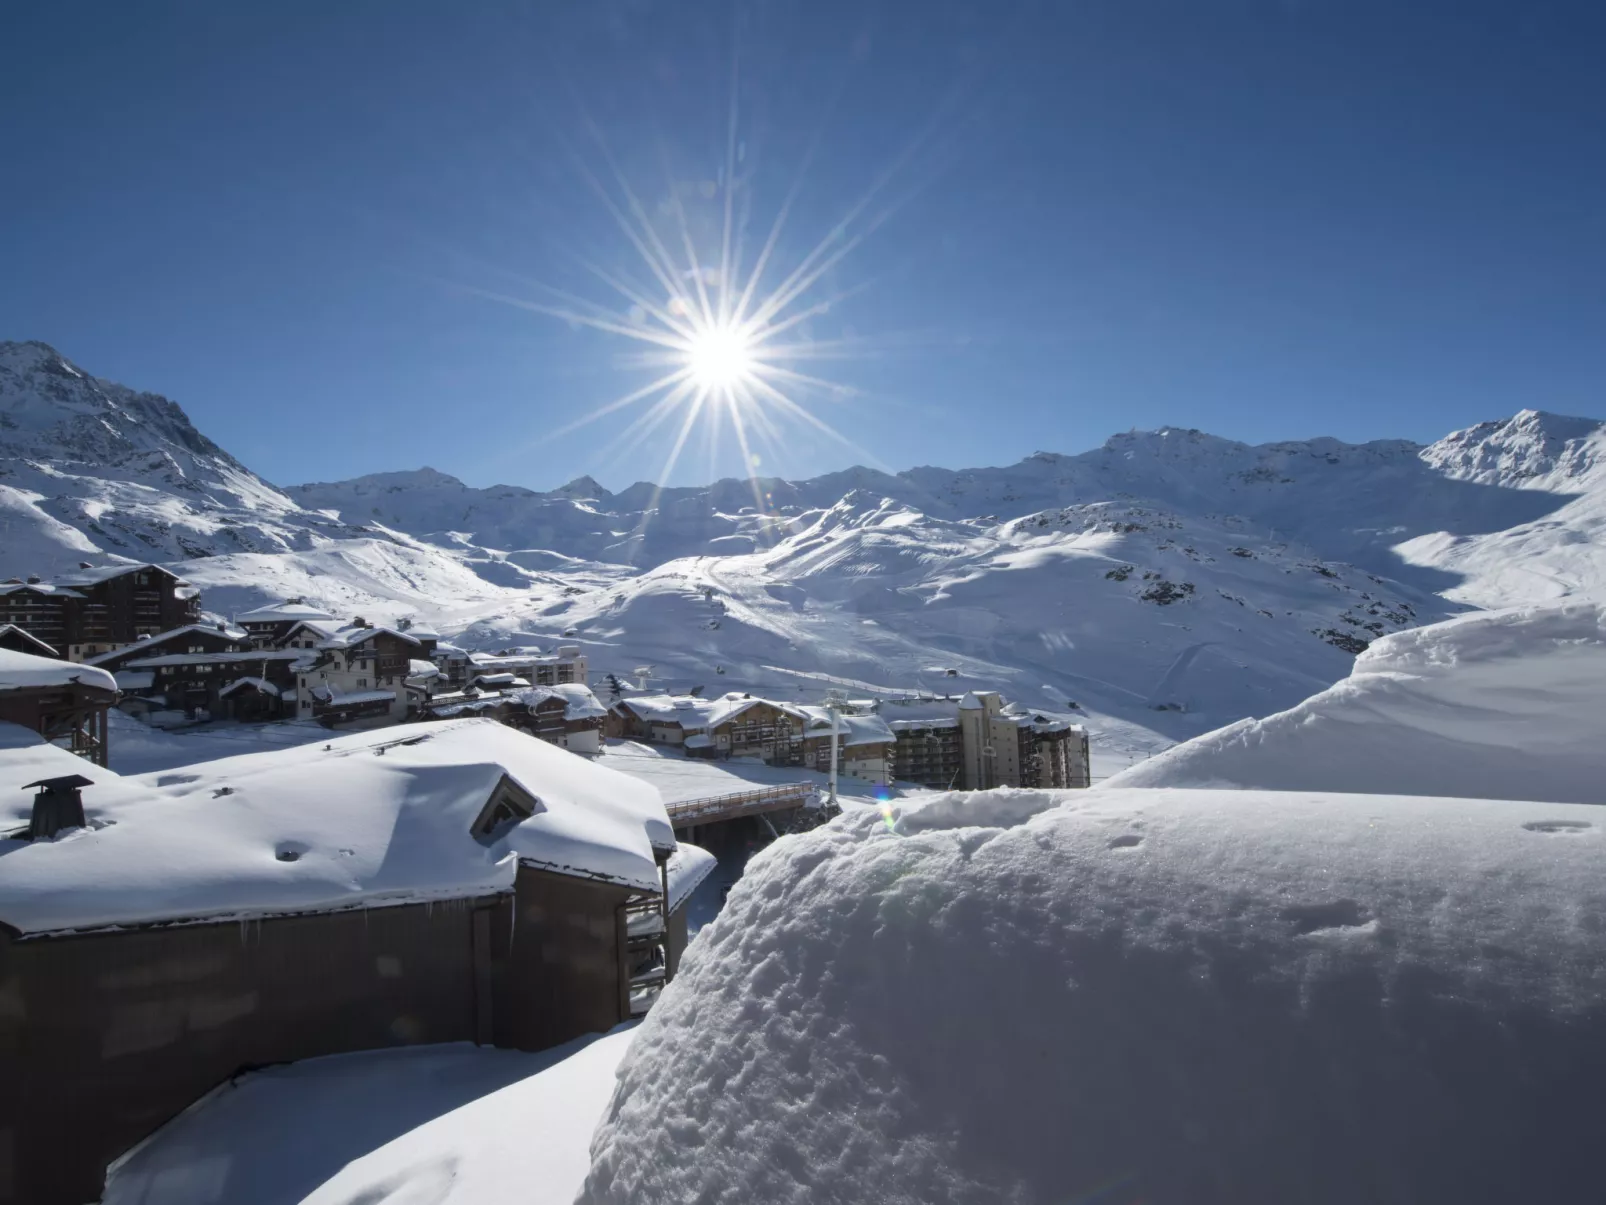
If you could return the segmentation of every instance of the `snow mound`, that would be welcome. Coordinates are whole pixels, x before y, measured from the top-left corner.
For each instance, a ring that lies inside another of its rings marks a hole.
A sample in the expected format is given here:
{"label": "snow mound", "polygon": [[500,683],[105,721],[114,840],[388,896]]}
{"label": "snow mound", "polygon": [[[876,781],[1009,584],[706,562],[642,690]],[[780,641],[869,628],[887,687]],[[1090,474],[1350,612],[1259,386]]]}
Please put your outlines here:
{"label": "snow mound", "polygon": [[1395,797],[1130,790],[1066,794],[1063,804],[1009,829],[933,829],[900,836],[906,817],[857,811],[754,858],[723,913],[689,949],[680,973],[638,1031],[594,1146],[582,1203],[730,1202],[1131,1202],[1469,1205],[1514,1200],[1582,1200],[1599,1194],[1600,1083],[1606,1074],[1606,894],[1600,874],[1606,813],[1582,806]]}
{"label": "snow mound", "polygon": [[1292,709],[1261,719],[1244,720],[1187,742],[1113,777],[1106,787],[1243,787],[1274,790],[1322,790],[1535,799],[1583,803],[1606,803],[1606,748],[1601,741],[1601,711],[1606,702],[1606,605],[1575,603],[1469,615],[1380,639],[1359,656],[1349,677]]}

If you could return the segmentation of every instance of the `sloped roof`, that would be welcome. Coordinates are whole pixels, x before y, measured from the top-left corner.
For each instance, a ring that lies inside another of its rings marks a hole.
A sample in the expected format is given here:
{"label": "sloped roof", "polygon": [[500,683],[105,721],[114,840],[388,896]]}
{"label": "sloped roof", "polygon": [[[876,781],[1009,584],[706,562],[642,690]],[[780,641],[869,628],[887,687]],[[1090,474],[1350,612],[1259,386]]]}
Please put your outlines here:
{"label": "sloped roof", "polygon": [[607,710],[588,687],[577,683],[529,687],[513,692],[511,697],[533,708],[541,701],[554,697],[561,698],[565,704],[565,719],[574,720],[601,718],[607,714]]}
{"label": "sloped roof", "polygon": [[379,634],[389,634],[415,645],[421,645],[421,641],[409,632],[384,625],[344,626],[329,635],[318,647],[326,649],[335,649],[355,646]]}
{"label": "sloped roof", "polygon": [[277,622],[307,620],[323,620],[332,621],[336,617],[319,608],[298,600],[286,600],[278,603],[269,604],[235,616],[236,622]]}
{"label": "sloped roof", "polygon": [[[353,734],[319,744],[248,754],[128,779],[89,767],[89,777],[109,776],[113,789],[85,788],[84,799],[93,827],[37,843],[1,842],[0,922],[29,933],[162,921],[312,911],[452,898],[510,889],[519,862],[562,874],[605,880],[650,892],[660,887],[653,847],[674,848],[673,833],[657,789],[489,720],[471,719]],[[491,841],[476,840],[470,829],[504,775],[540,802],[535,814]],[[0,754],[0,786],[8,775]]]}
{"label": "sloped roof", "polygon": [[138,563],[123,565],[112,565],[82,570],[60,575],[53,579],[58,586],[75,586],[92,585],[143,570],[156,571],[172,579],[175,584],[188,585],[187,580],[162,565],[151,563]]}
{"label": "sloped roof", "polygon": [[0,691],[40,687],[71,685],[75,683],[112,692],[118,689],[112,674],[102,668],[0,648]]}
{"label": "sloped roof", "polygon": [[28,645],[30,650],[44,650],[37,655],[53,657],[57,655],[56,649],[26,629],[14,624],[0,624],[0,640],[8,637],[19,638]]}
{"label": "sloped roof", "polygon": [[[836,725],[841,745],[847,747],[861,745],[893,743],[896,738],[892,728],[878,715],[851,715],[838,713]],[[807,736],[829,738],[832,728],[829,712],[825,707],[805,706],[803,710],[808,717]]]}
{"label": "sloped roof", "polygon": [[248,641],[250,635],[242,629],[227,626],[221,629],[215,624],[190,624],[142,638],[129,645],[86,659],[85,664],[96,665],[142,653],[145,649],[161,645],[181,637],[198,634],[205,634],[241,643]]}

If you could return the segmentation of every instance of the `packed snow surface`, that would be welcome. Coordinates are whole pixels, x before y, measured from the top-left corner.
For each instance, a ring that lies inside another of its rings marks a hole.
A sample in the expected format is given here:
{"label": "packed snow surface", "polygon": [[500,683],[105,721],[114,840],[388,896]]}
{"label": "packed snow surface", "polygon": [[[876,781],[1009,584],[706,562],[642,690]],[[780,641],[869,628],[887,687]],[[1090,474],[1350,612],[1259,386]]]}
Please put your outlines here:
{"label": "packed snow surface", "polygon": [[453,1044],[332,1056],[268,1069],[231,1081],[156,1133],[111,1171],[102,1205],[460,1205],[571,1205],[588,1167],[587,1140],[613,1089],[615,1069],[634,1031],[623,1028],[601,1038],[589,1038],[537,1054]]}
{"label": "packed snow surface", "polygon": [[1597,1141],[1606,1123],[1606,884],[1602,878],[1606,810],[1576,805],[1391,796],[1180,790],[1112,790],[1069,794],[1003,791],[940,799],[924,810],[858,811],[759,854],[639,1030],[596,1138],[582,1202],[822,1203],[1105,1202],[1458,1205],[1597,1199],[1602,1184]]}
{"label": "packed snow surface", "polygon": [[[657,790],[493,721],[470,719],[365,732],[314,744],[205,762],[136,779],[144,791],[103,796],[98,786],[83,790],[89,825],[43,842],[0,840],[0,921],[22,932],[412,902],[511,889],[518,863],[655,890],[661,885],[652,847],[674,848],[673,834]],[[505,776],[540,801],[534,816],[478,839],[471,828]]]}
{"label": "packed snow surface", "polygon": [[1261,719],[1248,719],[1184,743],[1111,779],[1107,787],[1236,787],[1394,793],[1606,803],[1606,605],[1582,603],[1478,613],[1382,638],[1359,656],[1349,677],[1289,710]]}

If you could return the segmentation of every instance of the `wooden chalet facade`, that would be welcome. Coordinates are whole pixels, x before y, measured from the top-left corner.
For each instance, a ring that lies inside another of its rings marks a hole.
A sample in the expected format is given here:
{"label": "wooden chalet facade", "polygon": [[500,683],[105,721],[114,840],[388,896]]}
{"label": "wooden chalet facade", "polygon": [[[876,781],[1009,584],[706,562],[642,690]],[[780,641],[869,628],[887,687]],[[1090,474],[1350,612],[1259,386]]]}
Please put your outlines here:
{"label": "wooden chalet facade", "polygon": [[15,625],[8,623],[0,626],[0,649],[4,649],[47,658],[59,658],[58,651],[26,630]]}
{"label": "wooden chalet facade", "polygon": [[245,632],[222,625],[188,625],[94,658],[91,663],[115,674],[122,695],[120,709],[153,722],[179,722],[227,718],[245,721],[266,721],[295,716],[296,663],[308,654],[296,651],[253,649]]}
{"label": "wooden chalet facade", "polygon": [[[456,1041],[537,1052],[642,1014],[674,971],[686,942],[685,904],[713,859],[674,847],[667,820],[637,848],[633,882],[607,872],[563,844],[560,871],[538,839],[523,845],[500,885],[487,880],[482,859],[451,848],[458,839],[472,850],[530,819],[542,806],[507,771],[498,779],[483,778],[479,758],[501,759],[493,744],[464,746],[460,766],[445,760],[417,779],[426,820],[438,817],[441,777],[462,773],[486,792],[465,797],[453,814],[474,819],[411,856],[440,858],[439,867],[468,866],[461,888],[424,877],[424,899],[346,901],[275,909],[271,902],[214,915],[164,911],[175,897],[165,878],[151,896],[157,912],[63,923],[53,903],[57,871],[39,879],[49,919],[41,920],[28,893],[0,887],[0,1205],[76,1205],[100,1199],[106,1165],[217,1086],[252,1068],[338,1053]],[[256,755],[265,770],[230,789],[200,791],[207,804],[270,780],[273,758],[321,756],[305,750]],[[259,796],[252,816],[292,816],[305,801],[290,781],[270,806]],[[428,737],[399,742],[357,733],[350,751],[390,752],[393,762]],[[5,855],[59,867],[71,853],[13,840]],[[339,750],[327,756],[349,773],[389,775],[388,764]],[[123,825],[177,823],[125,796]],[[85,780],[84,804],[93,810],[95,792],[137,789]],[[695,854],[706,863],[678,879],[676,870]],[[535,789],[541,773],[526,762],[518,771]]]}
{"label": "wooden chalet facade", "polygon": [[398,628],[375,626],[359,618],[315,645],[307,659],[296,668],[297,715],[331,725],[364,720],[400,720],[407,718],[409,706],[408,680],[413,660],[427,658],[434,648],[434,636],[415,635]]}
{"label": "wooden chalet facade", "polygon": [[199,621],[199,592],[181,577],[158,565],[147,564],[95,569],[85,564],[79,572],[44,581],[36,577],[0,582],[0,624],[14,624],[54,648],[67,660],[81,661],[152,635]]}
{"label": "wooden chalet facade", "polygon": [[55,659],[7,649],[0,652],[0,722],[15,724],[104,767],[108,760],[108,711],[118,698],[112,675],[95,668],[72,666]]}
{"label": "wooden chalet facade", "polygon": [[340,626],[332,615],[295,597],[235,616],[235,623],[245,632],[252,646],[263,648],[283,648],[293,630],[309,622],[319,625],[326,632],[335,630]]}

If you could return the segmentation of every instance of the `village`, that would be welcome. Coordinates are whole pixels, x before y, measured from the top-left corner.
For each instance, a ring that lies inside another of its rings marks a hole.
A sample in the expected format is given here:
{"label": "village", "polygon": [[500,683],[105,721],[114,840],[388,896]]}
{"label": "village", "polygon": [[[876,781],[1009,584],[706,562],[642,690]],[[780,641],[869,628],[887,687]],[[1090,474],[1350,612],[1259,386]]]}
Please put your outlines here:
{"label": "village", "polygon": [[[384,1047],[453,1041],[536,1052],[643,1016],[672,978],[698,923],[693,902],[711,883],[729,885],[758,845],[896,791],[1089,786],[1087,732],[1064,718],[1020,709],[990,690],[943,698],[773,700],[742,692],[665,694],[606,675],[608,702],[599,701],[580,645],[470,652],[416,623],[340,619],[296,597],[222,620],[203,611],[200,590],[159,564],[84,566],[75,575],[0,582],[0,992],[28,1021],[0,1029],[19,1078],[0,1115],[24,1198],[45,1205],[95,1197],[109,1163],[241,1068]],[[125,776],[113,769],[113,729],[294,731],[302,742]]]}
{"label": "village", "polygon": [[[579,754],[596,754],[608,737],[676,747],[692,758],[755,758],[769,765],[837,771],[882,787],[901,782],[939,790],[976,790],[1004,786],[1052,789],[1087,787],[1091,781],[1086,730],[1062,717],[1021,709],[991,690],[942,699],[927,694],[803,704],[735,692],[705,699],[699,691],[673,695],[628,686],[614,673],[606,706],[592,690],[587,654],[577,645],[469,652],[406,618],[384,625],[359,616],[342,620],[296,597],[217,621],[204,621],[199,591],[172,571],[153,564],[94,568],[85,563],[77,575],[0,582],[0,649],[92,666],[112,675],[116,695],[98,700],[158,728],[221,722],[313,721],[333,729],[475,716],[491,718]],[[15,720],[106,764],[104,714],[91,707]]]}

